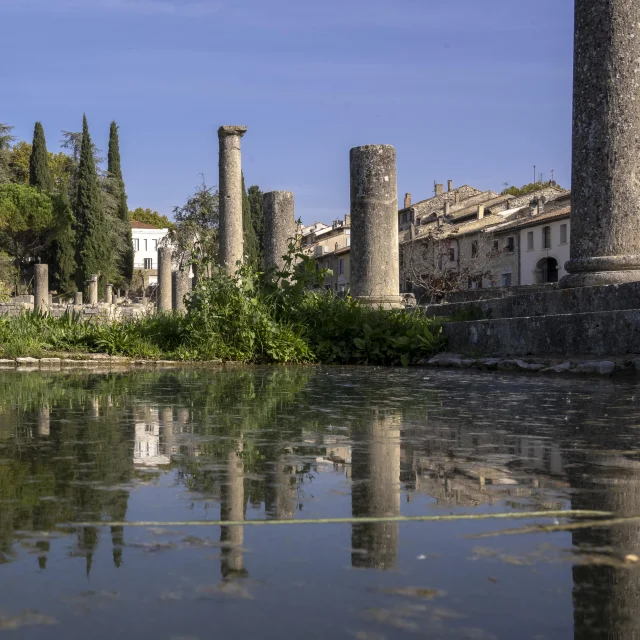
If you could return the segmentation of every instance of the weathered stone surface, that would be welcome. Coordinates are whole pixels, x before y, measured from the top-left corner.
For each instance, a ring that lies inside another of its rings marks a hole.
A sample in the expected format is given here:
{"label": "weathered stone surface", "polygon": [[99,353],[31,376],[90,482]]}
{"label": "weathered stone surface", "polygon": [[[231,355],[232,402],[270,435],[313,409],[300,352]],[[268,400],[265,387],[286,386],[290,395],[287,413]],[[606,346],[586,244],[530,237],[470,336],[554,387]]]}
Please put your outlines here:
{"label": "weathered stone surface", "polygon": [[39,361],[40,366],[43,367],[55,366],[59,366],[61,362],[61,358],[41,358]]}
{"label": "weathered stone surface", "polygon": [[288,191],[266,192],[263,197],[264,225],[264,267],[266,271],[271,269],[282,270],[284,266],[283,256],[287,254],[290,240],[296,236],[296,228],[294,208],[294,194]]}
{"label": "weathered stone surface", "polygon": [[368,145],[351,149],[350,157],[351,211],[351,295],[373,305],[387,307],[400,306],[399,285],[399,247],[398,243],[396,157],[395,147],[389,145]]}
{"label": "weathered stone surface", "polygon": [[170,247],[159,247],[157,252],[158,258],[158,280],[156,306],[159,312],[170,312],[172,308],[172,251]]}
{"label": "weathered stone surface", "polygon": [[95,274],[90,276],[88,283],[88,305],[98,305],[98,275]]}
{"label": "weathered stone surface", "polygon": [[219,231],[220,235],[219,256],[219,263],[232,272],[236,271],[238,263],[243,263],[242,185],[241,145],[240,140],[247,130],[246,126],[233,126],[221,126],[218,131],[219,143],[219,212],[220,218]]}
{"label": "weathered stone surface", "polygon": [[174,310],[183,313],[186,311],[185,297],[189,294],[191,287],[191,279],[188,270],[177,270],[172,273],[172,305]]}
{"label": "weathered stone surface", "polygon": [[533,317],[523,317],[465,322],[446,323],[442,329],[451,350],[464,353],[501,353],[507,356],[519,355],[554,356],[581,355],[614,356],[640,353],[640,310],[620,310],[614,311]]}
{"label": "weathered stone surface", "polygon": [[640,216],[637,209],[640,198],[640,83],[640,3],[636,0],[575,0],[572,196],[571,243],[571,259],[566,266],[569,273],[561,282],[561,287],[578,287],[640,280]]}
{"label": "weathered stone surface", "polygon": [[113,300],[113,285],[111,284],[107,284],[105,290],[105,302],[108,304],[112,304]]}
{"label": "weathered stone surface", "polygon": [[73,301],[74,306],[81,306],[83,303],[83,293],[81,292],[77,292],[75,293],[74,294],[74,303]]}
{"label": "weathered stone surface", "polygon": [[460,317],[466,318],[491,319],[594,312],[633,309],[640,309],[640,282],[630,282],[617,285],[587,287],[571,289],[535,289],[525,294],[469,302],[435,305],[428,305],[423,309],[427,315],[451,318]]}
{"label": "weathered stone surface", "polygon": [[17,364],[15,360],[7,359],[0,359],[0,368],[14,368]]}
{"label": "weathered stone surface", "polygon": [[49,284],[48,265],[44,264],[36,264],[34,267],[34,305],[35,311],[42,313],[48,312],[50,306],[49,301]]}
{"label": "weathered stone surface", "polygon": [[16,358],[16,363],[19,365],[37,365],[39,361],[38,360],[37,358],[29,357],[19,357],[21,358]]}
{"label": "weathered stone surface", "polygon": [[580,373],[596,373],[602,375],[610,375],[614,373],[616,367],[614,361],[591,361],[578,364],[571,372]]}

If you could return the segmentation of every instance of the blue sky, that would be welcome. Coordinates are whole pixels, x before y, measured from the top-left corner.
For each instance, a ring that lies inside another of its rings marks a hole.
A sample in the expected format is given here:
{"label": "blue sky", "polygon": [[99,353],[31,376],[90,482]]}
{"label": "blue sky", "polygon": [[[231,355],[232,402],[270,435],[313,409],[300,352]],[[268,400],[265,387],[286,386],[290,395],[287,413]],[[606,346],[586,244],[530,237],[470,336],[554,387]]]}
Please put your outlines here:
{"label": "blue sky", "polygon": [[570,185],[573,0],[563,0],[399,0],[0,0],[0,61],[0,121],[15,125],[14,134],[30,141],[35,120],[42,120],[50,150],[57,150],[61,130],[79,130],[84,111],[96,144],[106,150],[110,120],[119,122],[123,166],[130,207],[144,206],[166,213],[186,200],[204,174],[209,185],[217,185],[217,126],[244,123],[250,128],[243,140],[243,164],[247,184],[259,184],[263,190],[285,189],[295,192],[297,214],[306,222],[339,218],[349,211],[349,148],[363,144],[391,143],[397,148],[399,198],[408,190],[415,201],[431,196],[434,180],[501,190],[505,182],[518,185],[532,180],[534,163],[548,180],[552,168],[560,184]]}

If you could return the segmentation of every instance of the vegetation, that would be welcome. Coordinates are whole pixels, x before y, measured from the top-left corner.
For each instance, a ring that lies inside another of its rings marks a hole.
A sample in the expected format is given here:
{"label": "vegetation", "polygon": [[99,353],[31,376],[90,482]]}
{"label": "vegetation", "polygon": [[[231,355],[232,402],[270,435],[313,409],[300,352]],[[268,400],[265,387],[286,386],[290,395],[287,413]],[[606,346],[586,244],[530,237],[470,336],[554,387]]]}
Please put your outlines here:
{"label": "vegetation", "polygon": [[45,192],[52,192],[54,184],[49,161],[44,130],[40,122],[36,122],[34,130],[34,135],[29,164],[29,184],[40,189]]}
{"label": "vegetation", "polygon": [[500,195],[509,195],[517,197],[552,187],[556,186],[560,189],[562,188],[554,181],[549,181],[545,182],[538,182],[526,184],[521,187],[510,186],[502,191]]}
{"label": "vegetation", "polygon": [[263,202],[263,192],[257,185],[249,186],[248,193],[248,197],[251,221],[257,241],[257,268],[262,270],[264,257],[264,225]]}
{"label": "vegetation", "polygon": [[167,228],[171,229],[174,225],[168,217],[148,208],[144,209],[139,207],[129,212],[130,219],[153,226],[157,228]]}
{"label": "vegetation", "polygon": [[253,224],[252,217],[251,206],[245,185],[244,176],[242,174],[242,209],[243,223],[244,257],[245,263],[255,269],[262,269],[262,263],[256,230]]}

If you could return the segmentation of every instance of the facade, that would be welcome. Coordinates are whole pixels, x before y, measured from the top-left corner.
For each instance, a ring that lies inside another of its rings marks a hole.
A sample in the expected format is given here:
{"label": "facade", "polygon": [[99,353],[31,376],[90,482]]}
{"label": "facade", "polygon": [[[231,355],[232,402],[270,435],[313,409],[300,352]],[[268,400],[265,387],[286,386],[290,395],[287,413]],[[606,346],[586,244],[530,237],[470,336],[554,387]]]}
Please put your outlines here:
{"label": "facade", "polygon": [[134,248],[134,271],[140,274],[144,280],[144,286],[147,287],[151,285],[157,284],[157,252],[159,243],[168,233],[168,228],[156,228],[151,225],[133,220],[131,220],[132,239]]}

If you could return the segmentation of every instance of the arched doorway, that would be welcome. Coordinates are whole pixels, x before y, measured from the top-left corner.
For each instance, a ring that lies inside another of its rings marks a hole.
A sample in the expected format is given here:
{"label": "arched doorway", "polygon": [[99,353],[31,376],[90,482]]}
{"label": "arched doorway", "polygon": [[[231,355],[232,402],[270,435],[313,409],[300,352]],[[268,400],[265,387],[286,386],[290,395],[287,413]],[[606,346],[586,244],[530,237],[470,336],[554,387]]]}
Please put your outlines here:
{"label": "arched doorway", "polygon": [[539,261],[536,266],[536,271],[538,283],[542,284],[549,283],[557,283],[559,280],[559,269],[557,260],[550,257],[549,258],[545,258]]}

